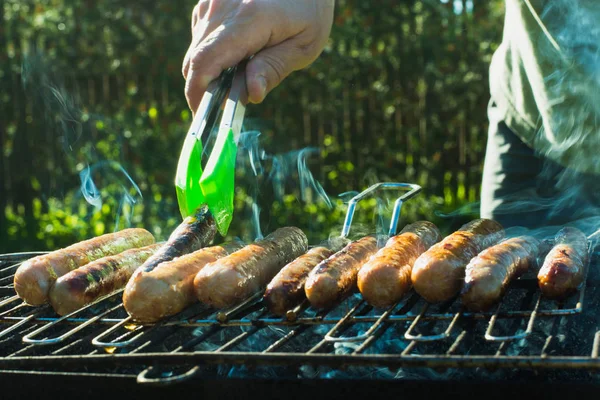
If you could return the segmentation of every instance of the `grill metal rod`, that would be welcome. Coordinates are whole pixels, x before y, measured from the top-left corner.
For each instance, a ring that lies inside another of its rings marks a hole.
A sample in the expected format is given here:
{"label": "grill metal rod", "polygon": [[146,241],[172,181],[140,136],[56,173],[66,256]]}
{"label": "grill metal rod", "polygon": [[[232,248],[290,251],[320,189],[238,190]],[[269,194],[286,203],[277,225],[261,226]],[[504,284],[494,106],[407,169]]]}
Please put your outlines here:
{"label": "grill metal rod", "polygon": [[350,355],[313,353],[267,353],[229,352],[199,352],[125,354],[48,356],[0,358],[0,369],[21,368],[41,368],[55,366],[59,364],[63,366],[89,365],[114,367],[119,366],[162,364],[166,365],[213,364],[236,365],[280,365],[285,366],[294,365],[298,366],[309,365],[326,366],[340,368],[351,366],[366,366],[388,368],[415,367],[440,368],[491,368],[580,369],[600,370],[600,358],[557,356],[552,357],[532,356],[505,356],[499,357],[474,355],[470,356],[452,355],[448,356],[418,355],[406,356],[395,354],[354,354]]}

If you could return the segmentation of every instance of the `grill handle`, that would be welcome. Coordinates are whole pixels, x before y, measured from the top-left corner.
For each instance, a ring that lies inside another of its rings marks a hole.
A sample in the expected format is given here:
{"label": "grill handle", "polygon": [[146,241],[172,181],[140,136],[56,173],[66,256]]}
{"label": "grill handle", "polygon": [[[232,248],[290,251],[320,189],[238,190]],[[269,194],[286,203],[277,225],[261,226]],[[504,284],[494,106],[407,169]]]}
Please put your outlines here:
{"label": "grill handle", "polygon": [[420,185],[409,183],[385,182],[381,182],[371,186],[351,199],[348,204],[348,207],[341,235],[342,238],[347,238],[349,234],[357,203],[381,188],[396,188],[403,189],[408,191],[400,196],[395,203],[388,233],[390,237],[396,234],[398,224],[403,203],[418,194],[422,189]]}

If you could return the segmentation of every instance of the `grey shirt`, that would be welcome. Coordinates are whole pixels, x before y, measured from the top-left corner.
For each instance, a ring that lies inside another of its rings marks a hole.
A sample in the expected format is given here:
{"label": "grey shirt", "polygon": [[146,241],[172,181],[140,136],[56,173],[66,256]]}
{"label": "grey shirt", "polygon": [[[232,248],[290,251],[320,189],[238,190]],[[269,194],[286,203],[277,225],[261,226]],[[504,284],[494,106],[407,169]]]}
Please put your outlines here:
{"label": "grey shirt", "polygon": [[540,154],[577,171],[600,174],[600,0],[505,0],[506,7],[505,22],[502,42],[494,55],[490,68],[490,87],[492,98],[496,103],[504,121],[522,140]]}

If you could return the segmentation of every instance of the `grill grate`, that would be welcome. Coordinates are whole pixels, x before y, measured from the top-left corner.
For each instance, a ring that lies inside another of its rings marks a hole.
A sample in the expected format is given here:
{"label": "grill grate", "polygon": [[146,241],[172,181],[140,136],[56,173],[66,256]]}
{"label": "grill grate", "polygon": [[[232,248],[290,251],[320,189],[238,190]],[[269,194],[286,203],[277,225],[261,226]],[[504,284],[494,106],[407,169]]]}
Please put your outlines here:
{"label": "grill grate", "polygon": [[[561,370],[594,375],[600,368],[600,314],[595,312],[600,304],[600,288],[597,277],[598,253],[590,251],[592,257],[583,289],[561,304],[541,297],[534,272],[523,276],[511,284],[499,305],[491,312],[473,313],[463,309],[456,299],[442,304],[430,305],[413,291],[398,303],[385,310],[375,309],[364,302],[359,294],[354,294],[332,309],[321,311],[313,310],[306,301],[282,317],[275,317],[265,308],[260,293],[228,310],[216,311],[197,303],[179,314],[152,325],[136,325],[123,309],[122,289],[64,317],[58,317],[50,306],[32,307],[24,304],[15,294],[13,283],[14,272],[22,262],[44,252],[35,252],[0,255],[0,371],[25,371],[38,374],[50,374],[136,377],[139,384],[164,385],[184,381],[196,376],[206,378],[248,374],[249,369],[265,368],[268,377],[328,376],[347,371],[350,377],[397,377],[396,370],[425,367],[428,371],[444,369],[531,370]],[[379,188],[411,189],[396,200],[388,234],[395,234],[402,204],[420,191],[417,185],[397,183],[379,183],[351,199],[341,235],[348,236],[356,205],[360,200]]]}
{"label": "grill grate", "polygon": [[207,371],[211,365],[282,366],[298,368],[304,365],[342,369],[347,367],[384,368],[428,367],[435,368],[497,368],[572,369],[599,370],[600,330],[584,313],[594,301],[583,290],[562,305],[540,297],[534,278],[526,276],[516,282],[507,292],[502,303],[492,312],[472,313],[462,310],[459,300],[439,305],[429,305],[414,292],[387,310],[375,310],[355,294],[333,309],[318,313],[304,303],[281,318],[271,316],[258,295],[229,310],[216,312],[200,304],[191,307],[180,314],[157,324],[145,326],[135,325],[127,315],[121,303],[121,291],[108,296],[80,310],[59,318],[49,306],[29,307],[15,296],[12,282],[13,274],[23,260],[41,253],[21,253],[0,256],[0,294],[0,368],[58,372],[136,374],[140,383],[165,384],[182,381]]}

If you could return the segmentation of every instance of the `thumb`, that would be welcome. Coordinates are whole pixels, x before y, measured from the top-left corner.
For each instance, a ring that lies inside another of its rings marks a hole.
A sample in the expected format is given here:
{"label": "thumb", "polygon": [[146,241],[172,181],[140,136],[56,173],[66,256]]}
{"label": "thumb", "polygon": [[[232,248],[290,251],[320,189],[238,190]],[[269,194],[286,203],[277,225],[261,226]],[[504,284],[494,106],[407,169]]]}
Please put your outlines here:
{"label": "thumb", "polygon": [[260,103],[265,99],[266,95],[283,81],[292,72],[303,68],[309,65],[314,59],[308,56],[304,50],[292,41],[287,41],[277,45],[263,50],[256,54],[248,63],[246,69],[246,76],[249,102],[256,104]]}

